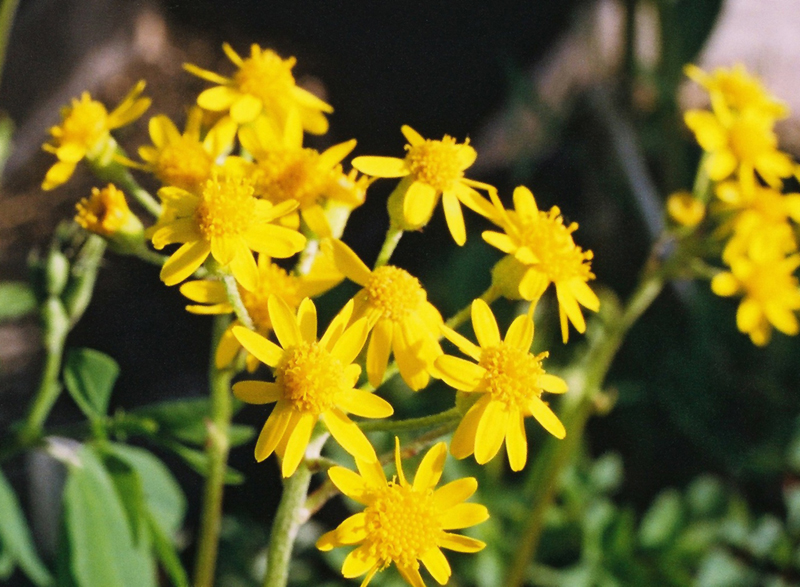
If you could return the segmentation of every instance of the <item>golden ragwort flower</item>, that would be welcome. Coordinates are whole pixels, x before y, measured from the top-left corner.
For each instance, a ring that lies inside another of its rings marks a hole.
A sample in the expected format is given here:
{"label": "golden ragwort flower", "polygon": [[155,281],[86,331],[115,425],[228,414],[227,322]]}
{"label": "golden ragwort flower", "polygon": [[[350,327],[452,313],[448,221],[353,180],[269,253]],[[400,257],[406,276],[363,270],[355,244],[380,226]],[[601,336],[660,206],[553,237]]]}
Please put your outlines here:
{"label": "golden ragwort flower", "polygon": [[76,205],[76,212],[75,221],[86,230],[107,238],[113,243],[129,248],[141,244],[143,240],[143,226],[139,218],[130,211],[123,192],[110,183],[105,189],[92,188],[90,198],[82,198]]}
{"label": "golden ragwort flower", "polygon": [[417,230],[429,222],[440,195],[449,231],[457,244],[463,245],[466,240],[466,231],[460,203],[491,220],[495,215],[495,211],[490,203],[472,188],[495,190],[492,186],[465,178],[463,172],[474,163],[478,153],[467,142],[459,144],[453,137],[445,135],[442,140],[425,139],[410,126],[404,125],[401,130],[407,141],[405,158],[366,156],[356,157],[352,162],[353,167],[365,174],[381,178],[404,178],[391,195],[388,203],[390,218],[397,227],[406,230]]}
{"label": "golden ragwort flower", "polygon": [[[259,275],[258,286],[250,292],[239,286],[239,292],[244,306],[253,323],[256,332],[266,337],[272,330],[272,323],[269,316],[268,301],[270,295],[277,295],[295,312],[303,298],[316,297],[336,286],[344,277],[336,268],[328,255],[318,253],[309,272],[304,275],[296,275],[288,272],[277,264],[273,263],[267,254],[259,254],[257,263]],[[224,284],[217,280],[198,280],[187,282],[181,285],[180,292],[196,304],[186,306],[187,311],[197,314],[228,314],[235,311],[229,301]],[[242,347],[233,334],[233,327],[241,324],[234,320],[221,336],[215,356],[215,365],[221,369],[230,365]],[[248,352],[246,359],[247,369],[251,372],[255,371],[258,365],[258,359]]]}
{"label": "golden ragwort flower", "polygon": [[297,202],[289,201],[274,207],[270,202],[253,197],[253,186],[247,179],[233,175],[219,176],[216,172],[205,184],[198,195],[177,187],[163,187],[157,192],[164,205],[164,209],[152,235],[153,246],[158,249],[173,243],[182,243],[181,247],[167,260],[161,271],[161,279],[167,285],[174,285],[187,278],[204,263],[209,254],[223,267],[228,267],[238,282],[246,289],[252,291],[258,286],[258,270],[251,250],[279,258],[288,257],[300,251],[305,246],[306,238],[297,231],[270,223],[297,208]]}
{"label": "golden ragwort flower", "polygon": [[202,110],[195,107],[190,110],[185,130],[182,134],[168,117],[160,115],[151,118],[149,122],[149,134],[153,145],[139,147],[139,156],[147,163],[142,168],[152,173],[165,185],[173,186],[192,191],[198,190],[211,177],[215,164],[220,156],[230,151],[236,135],[237,125],[228,117],[224,117],[216,122],[201,141]]}
{"label": "golden ragwort flower", "polygon": [[559,419],[541,398],[543,391],[560,394],[567,391],[567,384],[563,379],[545,372],[541,364],[548,353],[533,354],[529,351],[535,329],[532,320],[526,315],[518,316],[511,324],[504,339],[501,340],[497,323],[488,304],[477,298],[472,305],[471,312],[473,328],[480,347],[474,344],[453,330],[443,326],[444,335],[464,353],[473,359],[477,364],[454,356],[444,355],[436,359],[436,366],[442,379],[449,385],[460,391],[482,395],[469,409],[453,435],[450,450],[454,457],[462,459],[474,454],[478,464],[484,464],[496,455],[504,441],[512,470],[517,471],[524,469],[527,458],[527,442],[524,424],[524,417],[533,416],[550,433],[560,439],[565,437],[566,431]]}
{"label": "golden ragwort flower", "polygon": [[293,57],[284,60],[272,50],[262,49],[256,44],[251,45],[250,57],[241,58],[228,43],[223,43],[222,47],[227,56],[239,69],[229,78],[190,64],[183,64],[188,72],[218,85],[204,91],[198,96],[197,105],[213,112],[229,111],[231,118],[240,125],[252,122],[261,115],[273,119],[282,127],[290,112],[295,111],[299,114],[304,129],[309,133],[321,135],[327,132],[328,122],[324,114],[334,112],[331,106],[311,93],[297,86],[292,71],[297,59]]}
{"label": "golden ragwort flower", "polygon": [[[492,194],[498,213],[497,222],[506,232],[485,231],[482,235],[486,242],[511,256],[525,267],[525,272],[521,274],[518,289],[521,298],[535,303],[551,283],[555,284],[563,339],[566,344],[568,337],[568,319],[580,333],[585,332],[586,326],[579,304],[595,312],[599,310],[599,299],[587,284],[590,279],[594,279],[590,264],[594,254],[590,251],[584,251],[574,243],[572,234],[579,226],[575,223],[565,226],[559,208],[555,206],[548,212],[540,211],[530,190],[522,185],[515,189],[513,196],[515,210],[505,210],[497,198]],[[519,266],[515,264],[503,264],[507,268],[516,270]]]}
{"label": "golden ragwort flower", "polygon": [[280,347],[259,334],[241,326],[234,327],[233,334],[245,349],[274,370],[275,382],[244,381],[233,384],[234,395],[242,401],[255,404],[277,403],[262,429],[255,448],[255,459],[262,461],[275,451],[282,459],[282,476],[287,477],[293,474],[303,457],[315,425],[322,420],[336,441],[351,455],[366,462],[375,462],[377,458],[374,449],[358,426],[349,419],[347,412],[369,418],[385,418],[393,414],[392,406],[377,395],[355,388],[361,371],[359,366],[352,363],[362,349],[368,333],[367,320],[360,320],[345,328],[351,317],[353,305],[349,302],[331,322],[321,339],[317,342],[317,313],[313,302],[307,298],[300,303],[296,316],[285,302],[273,294],[268,301],[269,316]]}
{"label": "golden ragwort flower", "polygon": [[48,171],[42,184],[42,190],[51,190],[65,183],[72,175],[78,163],[85,157],[92,159],[97,158],[110,148],[115,148],[116,144],[111,137],[110,131],[129,124],[141,116],[151,103],[151,99],[139,97],[145,86],[145,81],[139,81],[117,107],[109,113],[103,104],[91,98],[89,92],[83,92],[80,98],[73,98],[71,104],[61,109],[61,124],[50,128],[51,141],[43,145],[44,150],[54,154],[59,159]]}
{"label": "golden ragwort flower", "polygon": [[401,576],[413,587],[425,587],[419,570],[421,562],[439,584],[445,585],[451,576],[451,568],[441,548],[472,554],[486,547],[482,541],[447,531],[466,528],[484,522],[489,516],[486,506],[465,502],[477,490],[477,480],[472,477],[457,479],[436,489],[444,467],[447,449],[444,441],[435,445],[423,456],[412,484],[406,480],[402,467],[399,440],[396,439],[395,456],[397,475],[389,482],[379,462],[369,463],[356,459],[359,474],[340,466],[332,467],[328,472],[330,479],[341,492],[364,506],[364,510],[345,519],[336,529],[325,534],[317,541],[317,547],[324,552],[340,546],[359,545],[346,557],[341,571],[345,578],[354,578],[367,573],[361,585],[366,587],[376,573],[394,563]]}
{"label": "golden ragwort flower", "polygon": [[443,322],[438,310],[427,300],[427,295],[417,278],[400,268],[388,264],[371,271],[346,244],[339,240],[330,240],[330,245],[334,263],[343,274],[363,288],[354,296],[355,305],[353,320],[366,316],[372,332],[367,352],[366,366],[369,383],[377,388],[383,380],[389,357],[393,351],[401,376],[411,389],[416,391],[428,385],[435,358],[443,353],[438,341],[439,327]]}

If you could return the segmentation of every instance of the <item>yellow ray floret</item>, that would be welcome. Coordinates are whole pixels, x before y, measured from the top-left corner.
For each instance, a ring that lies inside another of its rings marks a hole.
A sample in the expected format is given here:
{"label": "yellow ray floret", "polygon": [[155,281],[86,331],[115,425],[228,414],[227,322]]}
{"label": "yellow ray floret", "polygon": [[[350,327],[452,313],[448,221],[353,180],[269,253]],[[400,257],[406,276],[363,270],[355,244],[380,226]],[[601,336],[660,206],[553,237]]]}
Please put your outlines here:
{"label": "yellow ray floret", "polygon": [[152,235],[153,246],[158,249],[173,243],[182,243],[181,247],[166,261],[161,272],[161,279],[168,285],[174,285],[189,277],[211,255],[222,266],[228,268],[244,288],[252,291],[258,285],[258,271],[252,251],[280,258],[288,257],[298,252],[304,247],[306,240],[300,232],[270,223],[296,208],[297,202],[286,202],[277,206],[254,197],[252,183],[236,175],[221,177],[215,174],[197,194],[175,187],[163,187],[157,192],[164,205],[162,215]]}
{"label": "yellow ray floret", "polygon": [[[577,222],[565,226],[558,207],[554,207],[548,212],[540,211],[530,190],[520,185],[513,193],[515,210],[505,210],[499,200],[495,199],[499,224],[505,232],[485,231],[482,236],[486,242],[513,257],[517,263],[503,263],[495,273],[495,278],[504,283],[517,282],[518,298],[536,302],[551,283],[555,285],[558,302],[563,342],[568,340],[568,319],[580,333],[585,332],[585,321],[579,305],[594,311],[599,311],[599,299],[586,283],[593,278],[590,262],[593,257],[592,251],[584,251],[574,243],[572,234],[578,227]],[[512,275],[502,275],[506,269],[511,270]],[[509,295],[508,287],[504,287],[504,295]]]}
{"label": "yellow ray floret", "polygon": [[461,204],[488,218],[495,217],[495,211],[489,202],[472,188],[495,190],[492,186],[465,178],[463,172],[473,164],[477,156],[475,149],[469,145],[469,141],[460,144],[447,135],[441,140],[425,139],[409,126],[405,125],[401,129],[408,142],[406,158],[362,156],[355,158],[352,163],[354,168],[370,176],[382,178],[404,178],[389,198],[389,211],[392,222],[399,228],[405,230],[416,230],[427,224],[440,197],[443,205],[446,221],[451,234],[457,244],[462,245],[467,240]]}
{"label": "yellow ray floret", "polygon": [[447,584],[452,570],[441,548],[466,553],[474,553],[484,549],[484,542],[448,531],[470,527],[488,519],[489,515],[484,505],[465,502],[477,490],[477,481],[471,477],[458,479],[437,488],[445,463],[447,448],[443,442],[434,445],[423,458],[412,483],[406,480],[402,467],[399,440],[396,439],[395,457],[397,476],[388,481],[379,463],[366,463],[356,458],[359,474],[342,467],[333,467],[328,472],[330,479],[341,492],[366,507],[363,511],[347,518],[336,529],[325,534],[318,540],[317,547],[324,552],[340,546],[359,545],[346,557],[341,572],[346,579],[366,575],[361,585],[365,587],[378,571],[394,564],[402,577],[413,587],[425,587],[420,571],[420,561],[440,585]]}
{"label": "yellow ray floret", "polygon": [[427,386],[435,358],[443,353],[437,339],[442,319],[438,311],[427,299],[427,295],[418,280],[403,269],[389,265],[371,271],[345,243],[333,239],[329,244],[335,265],[347,277],[364,288],[354,296],[355,306],[353,320],[366,316],[372,332],[367,352],[366,368],[370,384],[377,388],[382,382],[389,358],[393,353],[403,380],[415,391]]}
{"label": "yellow ray floret", "polygon": [[[272,323],[269,316],[268,301],[270,295],[277,295],[295,312],[303,298],[319,296],[341,282],[344,277],[334,266],[329,256],[323,253],[317,255],[309,273],[300,276],[290,273],[271,261],[270,256],[263,254],[259,255],[257,264],[259,273],[258,286],[251,292],[239,286],[239,294],[256,331],[266,337],[272,330]],[[199,280],[184,283],[180,289],[181,293],[195,303],[186,307],[187,311],[198,314],[227,314],[235,311],[229,301],[224,284],[217,280]],[[235,320],[221,336],[215,356],[216,368],[224,368],[230,365],[242,347],[233,334],[233,327],[241,324]],[[248,352],[246,360],[247,369],[251,372],[255,371],[258,365],[258,359]]]}
{"label": "yellow ray floret", "polygon": [[229,78],[190,64],[183,64],[188,72],[218,85],[204,91],[198,96],[197,103],[200,107],[216,112],[228,111],[232,119],[238,124],[250,123],[260,116],[271,118],[282,126],[290,113],[296,111],[301,120],[303,129],[313,134],[324,134],[328,128],[328,122],[324,114],[332,112],[332,107],[306,90],[297,86],[292,71],[296,61],[294,57],[284,60],[272,50],[263,49],[256,44],[251,45],[250,57],[242,58],[225,42],[222,48],[238,70]]}
{"label": "yellow ray floret", "polygon": [[485,464],[496,455],[504,441],[512,470],[519,471],[524,467],[527,459],[527,443],[523,419],[531,415],[550,433],[560,439],[566,436],[565,428],[558,418],[541,398],[542,392],[559,393],[567,392],[567,385],[561,378],[545,373],[541,364],[547,353],[534,355],[529,351],[534,331],[533,321],[526,315],[517,317],[508,329],[505,338],[501,339],[497,323],[488,305],[479,299],[472,303],[472,323],[479,345],[474,344],[453,330],[443,326],[444,336],[478,364],[454,356],[444,355],[436,359],[436,366],[443,380],[455,389],[480,396],[469,409],[454,434],[451,444],[451,454],[460,459],[474,454],[478,464]]}
{"label": "yellow ray floret", "polygon": [[138,153],[145,162],[144,169],[154,174],[163,184],[182,188],[191,191],[199,189],[211,176],[216,162],[220,156],[230,151],[236,134],[237,125],[228,117],[223,117],[212,126],[201,140],[201,131],[202,111],[198,108],[191,108],[185,131],[181,134],[171,120],[162,114],[154,117],[149,120],[149,133],[153,145],[140,147]]}
{"label": "yellow ray floret", "polygon": [[234,394],[243,401],[256,404],[277,403],[261,432],[255,448],[255,459],[262,461],[275,452],[282,458],[282,476],[291,476],[303,458],[314,427],[320,419],[338,443],[354,457],[370,463],[376,461],[375,451],[363,433],[348,417],[348,413],[369,418],[386,418],[393,413],[392,405],[376,395],[355,388],[361,369],[353,361],[362,349],[368,333],[367,320],[360,320],[345,328],[352,314],[352,303],[348,304],[333,320],[321,339],[317,342],[317,314],[313,302],[307,298],[300,303],[296,316],[285,302],[273,294],[268,301],[270,319],[280,346],[241,326],[234,327],[233,334],[245,349],[274,370],[275,382],[247,381],[236,383],[233,387]]}
{"label": "yellow ray floret", "polygon": [[103,104],[91,98],[89,92],[84,92],[79,99],[73,99],[70,105],[61,109],[61,124],[54,126],[49,130],[53,140],[43,145],[44,150],[53,153],[59,160],[48,171],[42,184],[42,189],[51,190],[66,182],[72,175],[78,163],[86,157],[93,159],[116,146],[111,138],[110,131],[129,124],[141,116],[151,103],[151,99],[139,97],[146,84],[140,80],[116,108],[109,113]]}

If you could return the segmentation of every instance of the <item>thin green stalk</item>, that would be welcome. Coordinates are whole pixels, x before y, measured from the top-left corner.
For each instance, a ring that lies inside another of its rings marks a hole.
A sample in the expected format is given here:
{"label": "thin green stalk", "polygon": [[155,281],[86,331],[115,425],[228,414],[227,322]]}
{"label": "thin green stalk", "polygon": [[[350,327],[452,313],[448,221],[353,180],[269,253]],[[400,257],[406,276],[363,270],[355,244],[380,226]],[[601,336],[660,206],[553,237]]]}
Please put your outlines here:
{"label": "thin green stalk", "polygon": [[132,175],[127,167],[115,159],[115,155],[125,156],[124,152],[112,138],[101,154],[94,158],[87,158],[87,162],[91,170],[98,179],[114,183],[119,188],[132,197],[149,213],[157,219],[161,214],[162,208],[160,204],[148,191],[141,187]]}
{"label": "thin green stalk", "polygon": [[459,420],[462,415],[459,409],[455,407],[442,412],[428,416],[394,421],[378,420],[359,422],[357,423],[363,432],[406,432],[429,428],[450,423]]}
{"label": "thin green stalk", "polygon": [[9,39],[15,15],[18,5],[18,0],[2,0],[2,5],[0,5],[0,78],[1,80],[6,60],[6,53]]}
{"label": "thin green stalk", "polygon": [[385,239],[377,258],[374,267],[376,269],[385,265],[388,263],[402,236],[404,231],[393,224],[390,224],[386,234]]}
{"label": "thin green stalk", "polygon": [[240,323],[249,329],[254,330],[254,324],[242,300],[237,283],[233,275],[224,275],[223,280],[229,301],[233,307],[236,316]]}
{"label": "thin green stalk", "polygon": [[214,355],[221,336],[228,324],[228,316],[215,316],[212,350],[210,360],[210,388],[211,410],[206,451],[209,463],[208,474],[206,478],[202,508],[198,548],[195,561],[194,587],[213,587],[217,557],[224,487],[224,480],[230,446],[229,433],[232,411],[230,384],[233,373],[230,369],[216,369]]}
{"label": "thin green stalk", "polygon": [[534,489],[527,523],[519,537],[519,543],[505,585],[519,587],[525,583],[527,569],[537,550],[543,527],[545,514],[553,502],[561,474],[579,448],[585,425],[593,410],[595,397],[600,390],[607,373],[629,329],[658,296],[664,285],[664,277],[660,271],[652,270],[642,280],[630,298],[621,316],[605,325],[605,329],[595,340],[585,356],[582,382],[565,397],[565,402],[562,406],[561,418],[568,431],[567,439],[560,441],[550,436],[529,474],[529,483]]}

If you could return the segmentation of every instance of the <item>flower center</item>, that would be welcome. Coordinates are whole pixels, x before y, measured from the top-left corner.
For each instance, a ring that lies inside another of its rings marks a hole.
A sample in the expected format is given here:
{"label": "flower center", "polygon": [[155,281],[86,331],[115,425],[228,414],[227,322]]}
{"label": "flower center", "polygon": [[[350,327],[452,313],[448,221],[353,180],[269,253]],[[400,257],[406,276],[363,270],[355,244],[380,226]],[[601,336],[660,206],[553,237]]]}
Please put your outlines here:
{"label": "flower center", "polygon": [[116,233],[124,224],[127,217],[130,212],[123,194],[114,187],[110,186],[101,190],[97,188],[93,188],[91,197],[82,199],[77,205],[77,212],[76,221],[85,229],[106,236],[110,236]]}
{"label": "flower center", "polygon": [[62,123],[60,141],[62,145],[68,143],[77,143],[88,149],[92,147],[108,132],[107,125],[107,118],[108,114],[103,104],[90,99],[89,94],[84,94],[80,100],[73,99],[72,105]]}
{"label": "flower center", "polygon": [[441,531],[438,512],[433,503],[431,491],[425,494],[414,491],[412,487],[390,482],[385,488],[381,489],[372,503],[365,509],[367,538],[365,543],[369,545],[373,555],[386,566],[392,561],[400,566],[418,568],[418,560],[427,550],[436,545]]}
{"label": "flower center", "polygon": [[540,396],[542,391],[538,384],[538,377],[544,373],[541,363],[548,353],[542,353],[535,356],[530,353],[509,345],[503,342],[496,346],[482,349],[479,365],[486,369],[485,381],[488,385],[488,391],[494,400],[502,402],[509,407],[524,408],[532,395]]}
{"label": "flower center", "polygon": [[258,287],[251,292],[239,287],[243,303],[255,325],[258,331],[264,333],[272,329],[267,303],[270,295],[275,294],[288,304],[293,309],[299,305],[298,283],[296,278],[290,275],[280,266],[271,263],[267,268],[259,267],[260,278]]}
{"label": "flower center", "polygon": [[731,149],[739,161],[754,163],[760,155],[774,151],[776,144],[776,139],[768,119],[755,116],[738,116],[729,129],[729,140]]}
{"label": "flower center", "polygon": [[554,206],[549,212],[540,211],[538,218],[519,226],[519,234],[520,244],[529,248],[539,260],[536,267],[545,274],[551,282],[559,282],[578,276],[585,281],[594,277],[590,269],[590,264],[584,262],[593,259],[592,251],[584,251],[574,243],[572,234],[578,227],[577,222],[564,227],[559,208]]}
{"label": "flower center", "polygon": [[295,82],[291,71],[295,63],[294,59],[283,60],[274,52],[270,50],[262,50],[243,60],[241,67],[234,76],[234,80],[242,93],[250,94],[260,98],[266,111],[273,110],[275,106],[287,98]]}
{"label": "flower center", "polygon": [[428,297],[417,279],[404,270],[396,267],[387,265],[375,270],[365,287],[368,302],[382,311],[384,316],[395,321],[402,320],[408,313],[417,309]]}
{"label": "flower center", "polygon": [[298,201],[301,209],[306,208],[316,203],[330,184],[331,179],[329,174],[319,169],[319,153],[312,149],[296,149],[298,150],[271,151],[258,161],[257,186],[258,194],[274,203],[294,199]]}
{"label": "flower center", "polygon": [[316,342],[305,343],[287,350],[285,357],[276,370],[276,382],[283,387],[285,398],[292,403],[295,409],[301,412],[319,414],[329,410],[334,404],[338,393],[349,388],[348,381],[345,375],[345,365]]}
{"label": "flower center", "polygon": [[163,183],[189,190],[195,188],[208,178],[213,162],[211,157],[203,148],[202,144],[189,137],[181,136],[178,140],[166,145],[160,150],[155,166],[155,174]]}
{"label": "flower center", "polygon": [[206,182],[201,196],[201,200],[195,212],[195,217],[199,228],[206,241],[214,237],[225,237],[238,236],[250,226],[255,207],[255,202],[252,185],[240,178],[227,177],[223,179],[213,178]]}
{"label": "flower center", "polygon": [[432,186],[438,192],[442,192],[452,188],[455,183],[463,177],[460,154],[463,145],[458,145],[453,137],[445,136],[443,140],[427,140],[423,143],[415,146],[405,146],[408,152],[405,159],[407,165],[414,179]]}

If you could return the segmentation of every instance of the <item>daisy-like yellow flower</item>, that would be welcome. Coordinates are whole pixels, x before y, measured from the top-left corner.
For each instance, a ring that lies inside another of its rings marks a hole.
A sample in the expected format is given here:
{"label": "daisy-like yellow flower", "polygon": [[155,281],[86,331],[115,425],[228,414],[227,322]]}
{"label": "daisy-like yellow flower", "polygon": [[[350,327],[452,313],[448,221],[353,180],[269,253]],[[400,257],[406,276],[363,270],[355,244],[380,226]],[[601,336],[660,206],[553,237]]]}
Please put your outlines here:
{"label": "daisy-like yellow flower", "polygon": [[129,124],[141,116],[151,103],[151,99],[139,97],[145,86],[145,81],[139,81],[116,108],[109,113],[103,104],[91,98],[89,92],[84,92],[79,99],[75,97],[69,106],[65,106],[61,111],[62,124],[51,127],[52,141],[43,145],[43,149],[54,154],[59,160],[48,171],[42,184],[42,189],[51,190],[65,183],[72,175],[78,163],[85,158],[96,159],[117,145],[111,137],[110,131]]}
{"label": "daisy-like yellow flower", "polygon": [[383,380],[390,354],[394,354],[401,376],[411,389],[416,391],[427,386],[435,358],[443,353],[438,342],[439,327],[443,322],[438,310],[427,300],[427,296],[418,279],[399,267],[387,265],[371,271],[346,244],[338,240],[330,240],[330,245],[334,263],[345,276],[364,288],[355,295],[354,320],[364,316],[373,329],[367,351],[366,368],[369,381],[373,387],[378,387]]}
{"label": "daisy-like yellow flower", "polygon": [[221,177],[215,173],[204,185],[200,193],[196,194],[177,187],[164,187],[157,192],[164,205],[164,210],[152,237],[153,246],[158,249],[173,243],[182,243],[181,247],[165,262],[160,275],[166,285],[174,285],[184,280],[203,264],[210,253],[222,267],[228,267],[236,279],[245,289],[252,291],[258,286],[258,270],[251,250],[279,258],[288,257],[300,251],[305,246],[306,238],[297,231],[270,223],[296,208],[297,202],[285,202],[277,206],[254,197],[252,184],[244,178],[233,175]]}
{"label": "daisy-like yellow flower", "polygon": [[[515,210],[505,210],[499,200],[495,200],[499,218],[497,222],[506,232],[485,231],[482,236],[487,243],[514,257],[519,263],[502,265],[519,275],[519,298],[536,302],[551,283],[555,284],[559,307],[562,336],[564,343],[568,341],[568,319],[580,333],[585,332],[586,325],[579,304],[595,312],[599,310],[599,299],[587,284],[590,279],[594,279],[590,264],[594,254],[590,251],[584,251],[574,243],[572,233],[579,227],[575,222],[565,227],[559,208],[554,206],[549,212],[540,211],[530,190],[523,186],[515,188],[513,196]],[[525,267],[524,272],[519,271],[519,264]]]}
{"label": "daisy-like yellow flower", "polygon": [[253,171],[255,194],[276,204],[289,200],[296,200],[299,204],[299,212],[309,228],[321,237],[331,237],[331,230],[322,205],[325,200],[336,200],[353,208],[362,205],[364,193],[342,183],[346,176],[342,173],[341,162],[356,145],[355,139],[332,146],[321,153],[314,149],[303,147],[303,132],[299,117],[295,114],[289,114],[283,132],[277,132],[273,123],[264,119],[260,119],[239,131],[241,145],[256,159]]}
{"label": "daisy-like yellow flower", "polygon": [[454,457],[462,459],[474,454],[478,464],[484,464],[496,455],[504,441],[512,470],[519,471],[524,468],[527,458],[527,442],[524,424],[524,417],[533,416],[550,433],[560,439],[565,437],[566,431],[559,419],[541,398],[543,391],[560,394],[567,391],[566,381],[556,376],[545,373],[541,362],[549,353],[533,354],[529,351],[534,331],[533,321],[526,315],[518,316],[509,328],[504,339],[500,338],[498,326],[489,306],[481,299],[473,301],[471,312],[473,328],[480,346],[474,344],[453,330],[443,326],[444,336],[478,364],[456,357],[444,355],[436,359],[436,366],[443,380],[449,385],[460,391],[482,395],[469,409],[453,435],[450,450]]}
{"label": "daisy-like yellow flower", "polygon": [[451,575],[451,568],[441,548],[472,554],[486,547],[482,541],[447,531],[466,528],[481,523],[489,517],[486,506],[465,502],[477,490],[477,480],[471,477],[455,480],[437,489],[445,462],[447,449],[444,442],[435,445],[423,456],[412,484],[406,480],[402,467],[399,442],[396,438],[395,458],[398,475],[389,482],[380,464],[356,460],[359,474],[339,466],[328,469],[329,478],[341,492],[366,507],[363,511],[347,518],[334,530],[323,535],[316,544],[321,551],[328,551],[338,546],[359,545],[346,557],[341,571],[345,578],[354,578],[366,574],[361,586],[366,587],[376,573],[394,563],[401,576],[413,587],[426,587],[420,572],[420,561],[440,585],[446,584]]}
{"label": "daisy-like yellow flower", "polygon": [[199,108],[191,108],[185,131],[181,134],[171,120],[162,114],[154,117],[149,120],[149,133],[153,145],[139,147],[139,155],[146,163],[143,169],[153,173],[163,184],[194,191],[198,189],[211,177],[214,166],[219,157],[230,150],[236,135],[237,125],[228,117],[222,117],[206,134],[201,141],[201,125],[203,114]]}
{"label": "daisy-like yellow flower", "polygon": [[256,44],[252,44],[250,56],[242,59],[229,44],[224,43],[222,47],[227,56],[239,70],[229,78],[190,64],[183,64],[186,71],[218,85],[204,91],[198,96],[197,105],[214,112],[229,111],[232,119],[239,125],[249,123],[261,115],[274,119],[281,127],[291,111],[299,113],[303,129],[312,134],[326,134],[329,124],[324,113],[333,113],[333,108],[322,100],[296,85],[292,70],[296,62],[294,57],[284,60],[272,50],[262,49]]}
{"label": "daisy-like yellow flower", "polygon": [[353,167],[365,174],[381,178],[404,178],[390,197],[388,205],[391,222],[402,230],[417,230],[429,222],[440,196],[449,230],[457,244],[463,245],[466,240],[466,231],[460,203],[490,219],[496,214],[491,204],[473,188],[493,190],[492,186],[465,178],[463,172],[474,163],[477,153],[468,140],[460,144],[452,137],[445,135],[442,140],[425,139],[410,126],[404,125],[401,130],[407,141],[405,158],[365,156],[356,157],[352,162]]}
{"label": "daisy-like yellow flower", "polygon": [[739,256],[730,260],[731,271],[718,273],[712,280],[711,287],[715,294],[726,297],[736,295],[743,296],[736,315],[737,328],[750,336],[751,341],[758,346],[765,346],[769,341],[773,327],[788,335],[798,335],[798,321],[794,312],[800,309],[800,286],[794,273],[800,264],[800,255],[795,254],[784,258],[769,257],[762,259],[754,259],[744,256]]}
{"label": "daisy-like yellow flower", "polygon": [[[273,330],[268,309],[268,300],[271,295],[277,295],[295,312],[303,298],[316,297],[336,286],[344,277],[335,267],[329,256],[323,253],[317,255],[309,273],[302,275],[294,275],[271,261],[270,256],[263,254],[259,255],[257,264],[259,273],[258,286],[251,292],[239,286],[239,294],[257,332],[265,337]],[[186,306],[187,311],[198,314],[228,314],[234,311],[228,299],[224,284],[217,280],[198,280],[184,283],[180,288],[181,293],[196,304]],[[221,369],[230,365],[242,347],[233,334],[233,327],[240,324],[235,320],[225,331],[220,338],[215,357],[216,366]],[[258,359],[253,355],[248,353],[246,359],[247,369],[251,372],[255,371],[258,365]]]}
{"label": "daisy-like yellow flower", "polygon": [[354,388],[361,372],[360,366],[352,363],[363,347],[368,331],[366,320],[360,320],[345,328],[352,314],[352,303],[348,304],[332,321],[321,339],[317,342],[317,316],[315,306],[309,298],[301,302],[296,316],[285,302],[273,294],[268,301],[269,313],[274,331],[281,346],[276,345],[260,335],[241,326],[233,328],[234,335],[246,350],[274,369],[275,382],[245,381],[234,384],[233,391],[236,397],[248,403],[258,404],[277,403],[262,429],[255,448],[255,459],[262,461],[275,451],[282,459],[282,476],[287,477],[293,474],[303,457],[315,425],[321,419],[333,437],[349,454],[366,462],[375,462],[377,458],[373,448],[362,431],[349,419],[347,412],[369,418],[385,418],[393,414],[392,405],[376,395]]}

